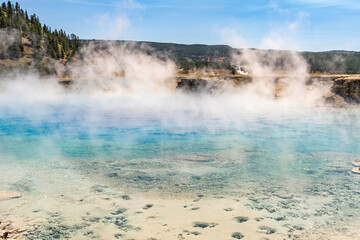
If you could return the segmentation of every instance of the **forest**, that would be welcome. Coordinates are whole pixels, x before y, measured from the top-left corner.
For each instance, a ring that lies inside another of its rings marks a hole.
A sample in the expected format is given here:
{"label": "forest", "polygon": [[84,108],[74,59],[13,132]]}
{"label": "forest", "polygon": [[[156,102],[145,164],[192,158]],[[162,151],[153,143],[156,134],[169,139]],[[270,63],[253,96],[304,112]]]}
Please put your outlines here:
{"label": "forest", "polygon": [[[35,67],[43,74],[50,74],[55,73],[51,70],[51,59],[58,60],[63,64],[71,60],[81,45],[85,45],[92,41],[97,45],[108,41],[104,40],[90,40],[80,39],[74,34],[68,34],[62,29],[54,29],[40,22],[39,18],[35,13],[29,16],[27,11],[22,9],[18,2],[14,4],[10,1],[1,3],[0,10],[0,72],[4,69],[17,67],[28,68]],[[231,62],[231,57],[234,52],[241,53],[241,49],[236,49],[226,45],[214,45],[194,44],[190,45],[182,44],[153,42],[131,41],[135,48],[145,44],[155,51],[162,53],[172,59],[185,73],[191,69],[200,69],[204,68],[221,69],[228,69],[235,73],[235,69]],[[308,64],[310,73],[333,74],[360,74],[360,52],[352,51],[329,51],[327,52],[300,52]],[[265,57],[270,51],[273,53],[280,51],[274,50],[258,50],[263,52]],[[18,64],[9,65],[3,61],[9,60],[20,63]],[[124,44],[130,41],[117,40],[119,41],[113,41],[117,44]]]}
{"label": "forest", "polygon": [[[18,2],[14,4],[9,1],[7,3],[3,2],[0,7],[0,29],[1,33],[0,40],[2,40],[0,46],[0,59],[6,59],[17,60],[23,57],[27,53],[31,54],[31,58],[34,60],[39,61],[48,56],[54,59],[68,59],[72,57],[80,46],[80,42],[79,37],[74,34],[68,34],[63,30],[52,29],[48,26],[40,22],[39,18],[35,13],[29,16],[27,11],[21,8]],[[26,46],[28,47],[29,51],[25,51]]]}

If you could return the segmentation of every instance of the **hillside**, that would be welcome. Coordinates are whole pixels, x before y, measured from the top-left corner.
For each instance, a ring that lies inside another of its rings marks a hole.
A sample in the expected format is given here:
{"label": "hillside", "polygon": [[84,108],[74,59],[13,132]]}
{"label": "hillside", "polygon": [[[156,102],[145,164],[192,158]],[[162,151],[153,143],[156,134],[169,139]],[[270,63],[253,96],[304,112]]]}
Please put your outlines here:
{"label": "hillside", "polygon": [[[242,49],[236,49],[226,45],[214,45],[194,44],[190,45],[182,44],[141,41],[111,41],[120,45],[130,43],[139,49],[144,44],[154,49],[154,51],[164,53],[175,61],[180,68],[187,70],[199,68],[226,69],[232,70],[231,59],[232,52],[233,53],[241,54]],[[309,65],[309,70],[313,73],[340,74],[360,74],[360,52],[351,51],[333,50],[335,51],[317,52],[300,52]],[[263,50],[257,49],[264,54],[264,61],[266,61],[266,56],[270,53],[279,53],[287,51],[273,50]],[[109,41],[101,40],[81,40],[85,44],[92,42],[98,44]]]}
{"label": "hillside", "polygon": [[[56,73],[52,68],[54,59],[63,64],[73,58],[81,44],[87,45],[90,41],[100,45],[105,42],[111,42],[118,45],[129,43],[139,49],[145,44],[153,50],[147,53],[151,55],[154,51],[162,53],[171,58],[178,65],[179,69],[183,69],[183,73],[187,73],[192,70],[205,68],[212,69],[221,69],[236,73],[235,68],[231,63],[232,61],[231,57],[234,52],[238,54],[242,53],[242,49],[236,49],[226,45],[214,45],[194,44],[190,45],[182,44],[139,41],[129,41],[81,40],[74,34],[69,35],[63,30],[53,30],[48,26],[40,22],[39,18],[36,14],[28,15],[27,11],[22,9],[18,3],[13,4],[9,1],[8,3],[3,2],[0,7],[0,73],[5,70],[18,68],[23,69],[27,69],[36,68],[43,75]],[[329,74],[360,74],[360,52],[335,50],[324,52],[299,52],[308,63],[310,72],[314,73]],[[267,62],[267,57],[273,54],[284,52],[276,50],[257,50],[263,54],[263,60]],[[278,66],[281,70],[281,58]]]}
{"label": "hillside", "polygon": [[61,60],[61,62],[65,62],[72,57],[80,46],[79,38],[73,34],[69,35],[63,30],[52,30],[51,27],[41,23],[35,13],[29,16],[26,10],[21,9],[20,5],[16,1],[15,5],[8,1],[7,3],[3,2],[0,7],[0,68],[18,67],[27,68],[33,66],[37,68],[45,68],[49,59]]}

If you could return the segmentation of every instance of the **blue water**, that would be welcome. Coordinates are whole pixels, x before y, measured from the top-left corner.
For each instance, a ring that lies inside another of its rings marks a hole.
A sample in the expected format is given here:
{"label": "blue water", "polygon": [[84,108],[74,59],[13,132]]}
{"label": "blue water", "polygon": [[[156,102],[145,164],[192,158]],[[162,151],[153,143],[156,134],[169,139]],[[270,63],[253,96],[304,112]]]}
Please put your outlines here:
{"label": "blue water", "polygon": [[[360,218],[360,214],[352,212],[360,209],[355,203],[360,195],[360,177],[351,173],[351,162],[360,157],[360,111],[355,109],[330,109],[318,108],[270,112],[241,112],[232,118],[210,117],[185,111],[174,112],[126,111],[122,108],[104,110],[100,108],[94,109],[87,105],[74,105],[63,103],[41,106],[41,111],[28,109],[14,109],[2,106],[0,110],[0,157],[5,161],[16,161],[25,170],[28,164],[42,166],[47,165],[51,159],[56,159],[75,171],[80,175],[91,175],[101,184],[107,184],[114,188],[139,189],[139,191],[159,191],[167,194],[199,192],[211,195],[235,196],[250,200],[249,209],[268,209],[270,205],[277,214],[285,212],[281,206],[283,195],[292,194],[305,202],[293,205],[294,218],[304,219],[322,224],[329,223],[338,223],[336,219],[346,222],[354,218]],[[308,197],[326,197],[326,202],[315,211],[318,215],[305,214]],[[27,191],[15,184],[10,189]],[[325,215],[331,220],[318,220]],[[332,212],[330,217],[326,212]]]}
{"label": "blue water", "polygon": [[[193,153],[222,151],[239,147],[246,148],[257,148],[267,151],[270,156],[285,153],[299,153],[306,154],[316,152],[333,152],[355,154],[359,154],[360,149],[359,140],[359,112],[355,110],[330,110],[322,109],[298,111],[291,113],[278,114],[274,117],[270,114],[263,115],[259,114],[248,115],[238,119],[206,118],[185,113],[180,114],[183,119],[180,122],[175,119],[179,116],[153,115],[128,114],[120,112],[93,112],[77,107],[51,106],[45,116],[33,114],[24,114],[6,109],[0,109],[0,135],[3,154],[15,154],[21,156],[22,152],[32,152],[35,156],[37,151],[32,151],[32,146],[46,138],[53,142],[52,147],[60,150],[65,157],[81,157],[100,156],[115,157],[123,154],[125,149],[137,149],[132,154],[158,156],[181,152]],[[18,144],[24,144],[22,148],[18,149]],[[167,118],[164,124],[163,118]],[[51,148],[46,151],[51,152]]]}

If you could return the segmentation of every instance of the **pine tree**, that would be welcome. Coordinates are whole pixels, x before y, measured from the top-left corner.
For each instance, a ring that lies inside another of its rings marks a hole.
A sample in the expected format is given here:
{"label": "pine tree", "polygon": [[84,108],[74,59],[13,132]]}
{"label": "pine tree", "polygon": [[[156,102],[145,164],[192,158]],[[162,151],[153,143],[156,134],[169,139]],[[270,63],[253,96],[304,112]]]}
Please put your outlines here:
{"label": "pine tree", "polygon": [[61,59],[64,59],[65,57],[65,55],[64,48],[61,48]]}
{"label": "pine tree", "polygon": [[38,60],[41,60],[44,56],[49,55],[55,59],[71,57],[80,45],[79,38],[75,35],[67,35],[65,31],[61,29],[52,31],[50,27],[41,24],[38,17],[33,13],[29,18],[28,12],[23,10],[18,2],[15,3],[15,7],[10,1],[6,2],[2,2],[0,9],[0,28],[14,28],[19,30],[19,40],[9,49],[11,57],[17,58],[21,57],[24,50],[24,48],[21,42],[21,38],[25,37],[30,39],[33,50],[33,57]]}
{"label": "pine tree", "polygon": [[4,12],[3,11],[1,7],[0,10],[0,28],[7,28],[7,24]]}
{"label": "pine tree", "polygon": [[8,18],[12,17],[13,13],[13,7],[10,1],[8,1],[7,6],[7,11],[6,9],[8,16]]}
{"label": "pine tree", "polygon": [[20,6],[18,2],[16,2],[15,7],[15,11],[18,15],[20,12]]}

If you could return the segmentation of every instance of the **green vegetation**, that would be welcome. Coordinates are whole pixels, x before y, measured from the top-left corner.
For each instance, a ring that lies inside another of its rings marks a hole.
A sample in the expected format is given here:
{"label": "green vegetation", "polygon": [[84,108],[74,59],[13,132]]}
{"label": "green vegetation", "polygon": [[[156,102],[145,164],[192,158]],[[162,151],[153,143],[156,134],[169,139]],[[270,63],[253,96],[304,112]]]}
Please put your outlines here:
{"label": "green vegetation", "polygon": [[[79,38],[75,34],[68,35],[65,31],[56,29],[52,31],[50,27],[41,24],[38,17],[34,14],[29,17],[26,10],[21,9],[20,5],[16,1],[15,5],[8,1],[7,3],[3,2],[0,7],[0,29],[1,33],[0,40],[4,41],[6,40],[8,44],[4,43],[0,44],[0,59],[9,59],[16,60],[22,57],[27,53],[31,55],[30,58],[40,62],[43,58],[49,56],[54,59],[60,59],[65,60],[71,58],[80,46]],[[29,48],[28,52],[25,51],[25,47]]]}
{"label": "green vegetation", "polygon": [[[85,44],[89,42],[94,42],[100,46],[103,41],[95,40],[81,40],[74,34],[69,35],[63,30],[53,30],[48,26],[40,23],[39,18],[34,14],[29,16],[26,10],[23,10],[18,3],[13,4],[10,1],[4,2],[0,5],[0,73],[3,69],[15,66],[22,68],[35,67],[43,74],[55,73],[52,69],[50,59],[60,60],[63,64],[73,57],[81,44]],[[231,65],[231,54],[235,52],[242,54],[239,50],[226,45],[207,45],[197,44],[191,45],[168,43],[146,42],[131,42],[130,45],[135,47],[150,54],[157,53],[161,56],[169,56],[185,73],[192,69],[210,68],[215,69],[228,69],[234,74],[236,73],[235,66]],[[301,52],[300,54],[304,57],[308,64],[311,72],[341,74],[360,74],[360,52],[340,51],[331,51],[327,52]],[[271,58],[272,54],[278,52],[274,50],[261,50],[264,56],[262,61],[266,62],[267,58]],[[276,64],[281,68],[286,60],[279,58]],[[129,43],[129,41],[114,41],[118,45]],[[143,48],[144,44],[151,48]]]}
{"label": "green vegetation", "polygon": [[[184,69],[185,72],[191,69],[205,68],[222,69],[227,69],[233,72],[235,71],[234,66],[231,65],[231,54],[237,52],[241,54],[238,50],[226,45],[203,45],[197,44],[191,45],[168,43],[146,42],[130,42],[133,46],[140,48],[144,43],[154,49],[155,52],[161,52],[168,56],[177,63],[178,67]],[[348,74],[360,74],[360,52],[350,51],[330,51],[328,52],[300,52],[309,65],[309,70],[313,73]],[[264,56],[262,61],[266,62],[268,57],[271,58],[273,54],[280,53],[276,50],[260,50]],[[282,64],[287,60],[279,58],[276,64],[281,68]],[[122,44],[127,43],[127,41],[117,41],[118,44]]]}
{"label": "green vegetation", "polygon": [[[144,51],[148,54],[158,54],[166,56],[173,60],[177,65],[180,68],[184,69],[185,72],[191,69],[199,69],[203,68],[216,69],[227,69],[231,71],[235,71],[234,67],[232,66],[230,57],[232,52],[234,49],[229,46],[225,45],[212,45],[196,44],[190,45],[170,43],[165,43],[142,41],[127,41],[119,40],[117,41],[113,41],[114,44],[121,45],[127,44],[137,50]],[[82,43],[85,45],[90,42],[100,45],[105,41],[102,40],[82,40]]]}
{"label": "green vegetation", "polygon": [[211,45],[196,44],[190,45],[167,43],[143,42],[158,51],[163,52],[169,54],[172,59],[177,63],[178,67],[184,69],[185,72],[191,69],[205,68],[222,69],[226,69],[233,70],[230,57],[233,50],[230,46],[224,45]]}
{"label": "green vegetation", "polygon": [[312,72],[328,73],[341,74],[345,73],[346,74],[360,74],[360,52],[340,51],[331,51],[329,52],[306,52],[302,53],[303,56],[307,61],[309,65]]}

